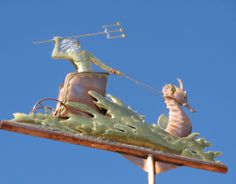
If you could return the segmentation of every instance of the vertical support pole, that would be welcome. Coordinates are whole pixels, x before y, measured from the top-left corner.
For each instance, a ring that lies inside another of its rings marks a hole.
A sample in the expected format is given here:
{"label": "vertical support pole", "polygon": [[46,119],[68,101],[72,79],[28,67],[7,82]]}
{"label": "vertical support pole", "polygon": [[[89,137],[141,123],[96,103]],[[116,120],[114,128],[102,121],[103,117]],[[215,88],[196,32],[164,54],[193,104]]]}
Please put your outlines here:
{"label": "vertical support pole", "polygon": [[0,124],[0,130],[2,127],[3,121],[1,119]]}
{"label": "vertical support pole", "polygon": [[147,167],[148,171],[148,184],[155,184],[155,162],[153,158],[153,155],[148,155],[146,162]]}

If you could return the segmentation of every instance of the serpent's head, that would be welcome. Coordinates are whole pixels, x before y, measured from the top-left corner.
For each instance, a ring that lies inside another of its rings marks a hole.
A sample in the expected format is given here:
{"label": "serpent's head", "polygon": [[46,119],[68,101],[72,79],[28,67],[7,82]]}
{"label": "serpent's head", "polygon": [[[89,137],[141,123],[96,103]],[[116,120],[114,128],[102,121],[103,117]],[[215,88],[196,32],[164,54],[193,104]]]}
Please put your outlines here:
{"label": "serpent's head", "polygon": [[195,111],[188,103],[187,94],[185,90],[184,89],[183,82],[179,79],[177,79],[179,83],[179,87],[176,86],[172,84],[168,84],[164,86],[162,90],[163,98],[169,98],[174,99],[177,103],[178,101],[178,104],[183,106],[189,109],[191,113],[192,112],[196,112]]}

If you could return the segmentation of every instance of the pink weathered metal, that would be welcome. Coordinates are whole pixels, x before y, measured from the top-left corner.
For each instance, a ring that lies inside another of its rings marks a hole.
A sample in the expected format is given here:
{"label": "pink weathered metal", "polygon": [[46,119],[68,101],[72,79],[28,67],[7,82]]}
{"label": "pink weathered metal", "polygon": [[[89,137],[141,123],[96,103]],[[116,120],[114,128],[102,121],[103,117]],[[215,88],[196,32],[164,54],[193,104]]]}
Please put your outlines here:
{"label": "pink weathered metal", "polygon": [[89,115],[77,109],[70,107],[69,106],[67,110],[62,104],[63,103],[66,104],[66,103],[71,102],[77,102],[85,104],[93,108],[99,112],[103,112],[94,105],[93,100],[94,100],[88,93],[89,89],[97,92],[103,96],[105,96],[106,90],[106,86],[108,73],[83,72],[77,73],[79,72],[72,72],[74,73],[69,73],[66,77],[63,85],[61,86],[58,99],[61,103],[58,103],[56,108],[55,115],[59,115],[63,117],[66,117],[69,112],[75,114],[86,116],[90,116]]}

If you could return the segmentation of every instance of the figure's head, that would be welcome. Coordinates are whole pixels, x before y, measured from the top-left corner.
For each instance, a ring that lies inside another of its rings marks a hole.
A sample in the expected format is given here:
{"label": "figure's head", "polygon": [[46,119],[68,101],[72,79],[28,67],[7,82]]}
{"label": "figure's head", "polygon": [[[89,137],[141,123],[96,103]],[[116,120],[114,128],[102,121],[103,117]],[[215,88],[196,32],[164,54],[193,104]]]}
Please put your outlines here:
{"label": "figure's head", "polygon": [[76,39],[66,38],[62,40],[61,45],[60,47],[61,51],[72,52],[80,52],[81,50],[80,41]]}
{"label": "figure's head", "polygon": [[179,83],[179,87],[176,86],[171,84],[168,84],[163,87],[162,92],[164,98],[169,98],[173,99],[179,103],[181,105],[189,109],[191,113],[196,111],[192,108],[191,107],[188,103],[187,94],[185,90],[184,91],[184,86],[182,81],[179,79],[177,79]]}

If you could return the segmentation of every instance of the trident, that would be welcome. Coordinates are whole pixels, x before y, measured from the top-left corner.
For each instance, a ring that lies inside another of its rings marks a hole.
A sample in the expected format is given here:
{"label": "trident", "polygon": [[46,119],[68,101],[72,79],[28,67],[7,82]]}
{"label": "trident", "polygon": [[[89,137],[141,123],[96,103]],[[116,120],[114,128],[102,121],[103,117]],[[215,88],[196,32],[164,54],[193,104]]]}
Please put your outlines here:
{"label": "trident", "polygon": [[[128,36],[124,33],[124,29],[121,27],[121,23],[120,22],[116,22],[113,24],[103,25],[102,28],[105,29],[101,32],[91,33],[77,35],[66,37],[67,38],[78,38],[95,36],[102,35],[106,35],[106,38],[109,39],[115,39],[119,38],[123,39],[127,37]],[[157,90],[151,86],[145,83],[132,78],[131,77],[126,75],[122,73],[121,76],[122,76],[127,79],[145,89],[148,90],[156,95],[158,95],[160,94],[159,90]],[[51,39],[50,40],[38,41],[32,43],[34,44],[42,44],[52,42],[55,40]]]}
{"label": "trident", "polygon": [[[121,23],[119,22],[115,22],[117,23],[107,25],[103,25],[102,28],[105,29],[101,32],[91,33],[76,35],[65,37],[68,38],[77,38],[88,37],[102,35],[106,35],[106,38],[109,39],[125,38],[128,36],[124,33],[124,29],[122,28],[121,27]],[[41,44],[46,43],[53,42],[53,39],[49,39],[51,40],[46,40],[33,42],[33,44]]]}

